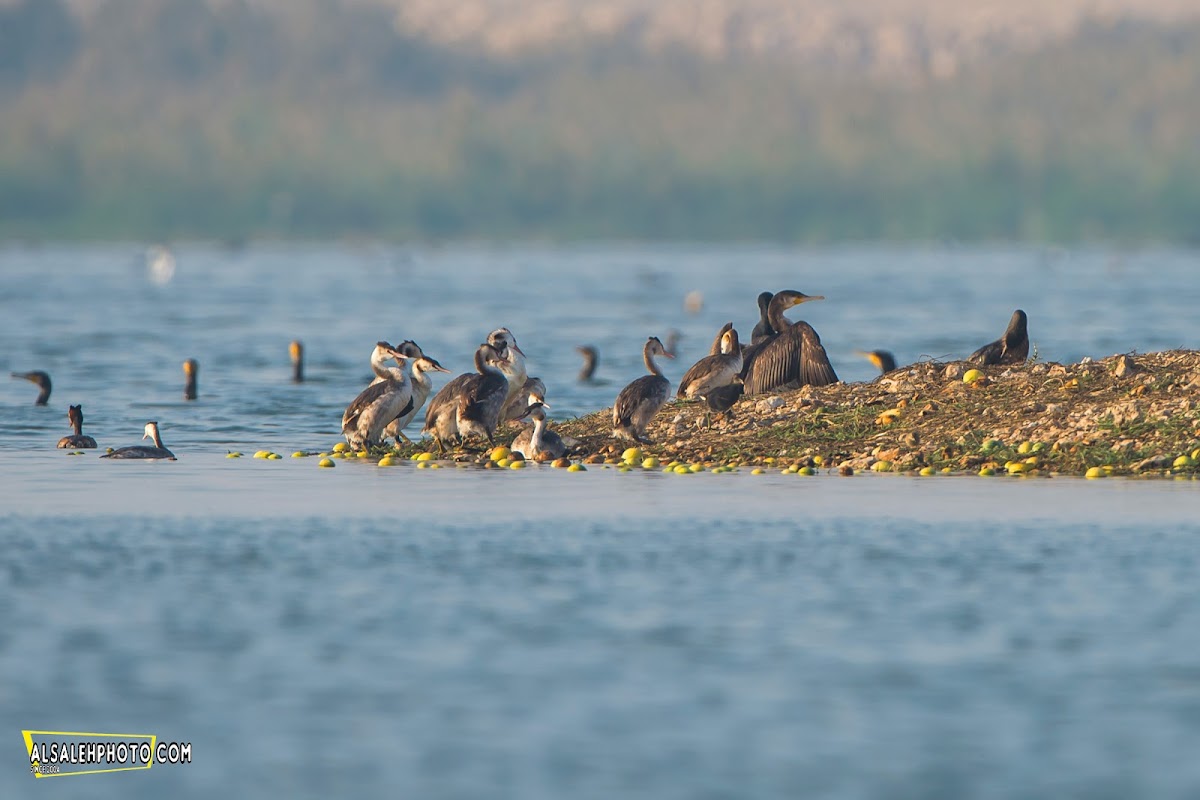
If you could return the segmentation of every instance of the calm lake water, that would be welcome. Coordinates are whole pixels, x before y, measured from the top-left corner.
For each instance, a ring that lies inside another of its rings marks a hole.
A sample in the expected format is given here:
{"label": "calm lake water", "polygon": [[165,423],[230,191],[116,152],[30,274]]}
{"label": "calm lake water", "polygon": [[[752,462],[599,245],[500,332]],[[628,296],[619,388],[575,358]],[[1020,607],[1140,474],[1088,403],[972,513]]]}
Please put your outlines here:
{"label": "calm lake water", "polygon": [[[1195,482],[700,475],[424,470],[349,462],[321,471],[311,459],[225,460],[225,451],[324,449],[336,441],[341,411],[366,382],[373,341],[413,338],[455,372],[467,370],[473,348],[494,326],[512,327],[560,417],[601,409],[639,370],[644,337],[682,331],[676,379],[728,319],[749,331],[759,289],[797,288],[829,299],[803,307],[844,380],[870,380],[874,370],[852,351],[886,346],[902,361],[961,356],[1000,334],[1013,308],[1025,308],[1039,356],[1049,361],[1196,345],[1197,253],[931,249],[591,248],[399,250],[376,247],[178,248],[172,280],[153,281],[140,246],[0,250],[0,371],[46,369],[55,379],[50,408],[33,408],[30,383],[0,381],[0,614],[0,704],[11,735],[0,765],[0,797],[449,797],[1192,798],[1200,795],[1200,594],[1200,506]],[[144,732],[193,744],[194,764],[132,773],[35,780],[28,772],[19,729]],[[114,463],[52,450],[66,430],[66,404],[80,402],[100,446],[135,444],[146,419],[157,418],[177,463]],[[575,344],[599,346],[604,386],[577,385]],[[305,340],[310,381],[291,385],[286,343]],[[200,401],[182,402],[182,359],[200,360]],[[683,297],[696,290],[705,298],[699,314],[684,312]]]}

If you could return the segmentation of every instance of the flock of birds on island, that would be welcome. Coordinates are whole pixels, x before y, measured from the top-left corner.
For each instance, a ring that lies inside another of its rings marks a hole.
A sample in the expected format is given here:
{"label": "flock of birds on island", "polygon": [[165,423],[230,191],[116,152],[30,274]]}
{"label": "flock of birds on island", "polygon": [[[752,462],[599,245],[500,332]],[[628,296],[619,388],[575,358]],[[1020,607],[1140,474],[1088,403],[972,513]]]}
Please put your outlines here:
{"label": "flock of birds on island", "polygon": [[[433,395],[432,372],[450,372],[409,339],[396,347],[383,340],[376,344],[369,358],[374,380],[348,405],[342,419],[342,434],[353,450],[366,450],[383,445],[388,437],[410,442],[403,430],[425,406],[423,433],[431,435],[441,455],[449,444],[464,447],[470,439],[492,445],[501,425],[529,422],[514,439],[511,450],[530,460],[554,460],[564,456],[579,442],[548,429],[545,383],[527,373],[526,356],[508,327],[493,330],[474,352],[474,372],[455,376]],[[731,322],[719,328],[708,354],[686,370],[675,392],[676,398],[704,400],[707,425],[712,414],[726,414],[743,397],[835,383],[838,379],[815,329],[805,321],[788,321],[783,312],[803,303],[825,298],[791,290],[758,295],[759,318],[746,345]],[[674,358],[675,341],[648,337],[642,351],[647,373],[628,384],[617,394],[612,411],[612,437],[646,444],[649,423],[671,397],[671,385],[655,359]],[[1003,336],[975,351],[967,360],[980,365],[1024,364],[1029,348],[1026,312],[1016,309]],[[154,444],[123,447],[100,457],[120,459],[176,459],[162,442],[156,421],[145,424],[143,440],[151,439]],[[67,414],[74,433],[59,440],[58,448],[96,449],[95,439],[82,433],[82,406],[71,405]],[[50,375],[42,371],[11,374],[40,386],[36,404],[47,405],[51,391]],[[578,380],[592,382],[599,357],[594,346],[577,347],[585,361]],[[198,365],[193,358],[184,361],[185,399],[196,400]],[[304,381],[302,343],[293,340],[289,348],[295,383]],[[897,368],[895,359],[885,350],[863,354],[884,374]]]}

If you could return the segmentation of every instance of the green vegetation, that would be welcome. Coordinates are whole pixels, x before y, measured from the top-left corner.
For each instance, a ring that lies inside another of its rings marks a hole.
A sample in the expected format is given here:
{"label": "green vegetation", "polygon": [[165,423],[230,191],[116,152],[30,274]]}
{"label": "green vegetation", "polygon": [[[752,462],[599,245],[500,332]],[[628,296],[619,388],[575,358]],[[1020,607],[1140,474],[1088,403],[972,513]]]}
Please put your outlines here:
{"label": "green vegetation", "polygon": [[1055,48],[968,64],[951,78],[879,77],[816,70],[785,62],[710,61],[676,52],[649,54],[609,40],[500,60],[399,36],[383,10],[363,5],[297,2],[294,13],[274,16],[242,2],[208,5],[190,0],[110,0],[86,20],[69,16],[60,0],[24,0],[0,7],[0,237],[61,238],[283,237],[757,239],[817,241],[860,239],[1200,241],[1200,26],[1170,29],[1126,23],[1090,28]]}

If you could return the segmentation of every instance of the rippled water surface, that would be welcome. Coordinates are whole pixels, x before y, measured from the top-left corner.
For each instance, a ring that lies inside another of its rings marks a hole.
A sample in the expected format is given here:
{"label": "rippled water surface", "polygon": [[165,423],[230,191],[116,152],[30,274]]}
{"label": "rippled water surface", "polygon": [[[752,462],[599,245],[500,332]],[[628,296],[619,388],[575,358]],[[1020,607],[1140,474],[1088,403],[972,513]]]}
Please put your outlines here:
{"label": "rippled water surface", "polygon": [[[845,380],[870,379],[873,370],[852,351],[887,346],[902,360],[960,356],[999,334],[1014,306],[1026,309],[1039,356],[1050,361],[1195,345],[1196,255],[1189,253],[628,248],[410,251],[375,248],[179,248],[173,280],[152,282],[139,247],[0,249],[0,370],[47,369],[55,379],[50,408],[34,408],[29,383],[0,381],[0,615],[0,704],[11,735],[0,753],[0,797],[586,797],[1191,798],[1200,795],[1199,506],[1194,482],[746,475],[668,476],[656,473],[383,469],[353,461],[320,471],[311,459],[225,460],[224,451],[323,449],[335,441],[342,407],[363,385],[374,340],[413,338],[454,371],[466,370],[473,345],[500,324],[513,328],[560,417],[602,408],[637,371],[645,335],[683,332],[678,376],[727,319],[749,329],[760,288],[797,288],[829,299],[803,307]],[[35,780],[27,771],[19,729],[143,732],[193,744],[194,764],[133,773]],[[52,450],[76,401],[101,445],[134,444],[146,419],[158,418],[178,463],[114,463]],[[578,386],[576,343],[601,347],[603,386]],[[309,383],[291,385],[285,347],[292,337],[307,343]],[[181,401],[183,357],[200,360],[200,401]],[[698,289],[705,299],[699,315],[683,311],[683,295]]]}

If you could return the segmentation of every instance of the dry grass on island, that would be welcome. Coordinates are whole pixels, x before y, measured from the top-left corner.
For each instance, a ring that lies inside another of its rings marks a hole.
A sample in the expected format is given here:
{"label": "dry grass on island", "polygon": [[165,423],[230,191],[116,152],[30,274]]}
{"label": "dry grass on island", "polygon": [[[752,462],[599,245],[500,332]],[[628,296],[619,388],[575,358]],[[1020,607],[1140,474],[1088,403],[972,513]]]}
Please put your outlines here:
{"label": "dry grass on island", "polygon": [[[1031,363],[1017,367],[979,367],[963,362],[922,362],[898,369],[869,383],[837,384],[742,399],[727,420],[716,416],[706,430],[703,402],[673,402],[662,409],[647,431],[654,444],[643,449],[663,462],[776,463],[859,470],[980,472],[987,471],[1038,474],[1118,474],[1167,475],[1195,472],[1194,452],[1200,445],[1200,351],[1170,351],[1143,355],[1129,354],[1075,364]],[[581,439],[580,453],[603,460],[617,457],[627,445],[611,439],[611,409],[557,425],[560,433]],[[974,382],[962,379],[973,368],[982,373]]]}

